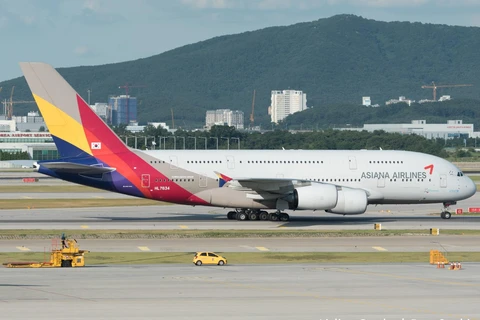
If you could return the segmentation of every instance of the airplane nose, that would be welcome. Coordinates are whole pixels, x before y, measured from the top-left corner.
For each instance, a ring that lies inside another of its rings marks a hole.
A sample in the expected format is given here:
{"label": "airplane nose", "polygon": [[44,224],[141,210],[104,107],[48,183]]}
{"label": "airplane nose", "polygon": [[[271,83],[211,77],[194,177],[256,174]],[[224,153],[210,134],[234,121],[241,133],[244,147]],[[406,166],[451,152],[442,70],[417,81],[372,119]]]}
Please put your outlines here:
{"label": "airplane nose", "polygon": [[467,197],[470,197],[474,195],[477,191],[477,186],[475,182],[473,182],[473,180],[468,177],[467,178],[468,180],[466,188],[466,193]]}

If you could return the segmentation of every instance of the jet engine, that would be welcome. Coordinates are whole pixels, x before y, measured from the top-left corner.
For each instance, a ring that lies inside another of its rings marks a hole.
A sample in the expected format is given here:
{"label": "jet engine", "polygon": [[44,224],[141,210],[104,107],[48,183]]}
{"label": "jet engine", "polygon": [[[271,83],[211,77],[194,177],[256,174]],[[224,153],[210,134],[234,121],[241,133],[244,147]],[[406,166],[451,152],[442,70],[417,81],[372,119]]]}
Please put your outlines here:
{"label": "jet engine", "polygon": [[360,189],[355,189],[342,187],[342,188],[338,190],[338,200],[336,205],[334,208],[326,210],[326,212],[337,214],[352,215],[359,214],[363,214],[366,210],[368,203],[367,195],[365,191]]}
{"label": "jet engine", "polygon": [[321,184],[313,183],[312,185],[298,188],[294,190],[293,197],[292,201],[290,201],[290,209],[307,210],[321,210],[330,209],[335,207],[337,203],[337,190],[336,186],[328,184]]}

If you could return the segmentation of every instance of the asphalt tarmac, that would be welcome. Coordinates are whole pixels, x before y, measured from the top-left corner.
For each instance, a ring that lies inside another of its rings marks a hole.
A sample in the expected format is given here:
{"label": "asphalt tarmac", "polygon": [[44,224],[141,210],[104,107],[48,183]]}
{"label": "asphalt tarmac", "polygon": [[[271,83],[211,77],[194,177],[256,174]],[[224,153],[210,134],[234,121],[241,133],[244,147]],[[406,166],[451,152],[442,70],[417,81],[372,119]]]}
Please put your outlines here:
{"label": "asphalt tarmac", "polygon": [[[92,266],[75,269],[14,269],[0,268],[0,319],[227,319],[356,319],[425,319],[429,320],[452,319],[480,319],[480,310],[477,306],[480,292],[479,263],[463,263],[463,270],[436,269],[428,264],[307,264],[201,266],[186,263],[181,265]],[[357,216],[341,216],[318,212],[288,212],[291,216],[291,222],[234,221],[225,219],[228,209],[171,205],[137,207],[0,210],[0,238],[2,229],[96,229],[288,229],[317,230],[340,229],[372,229],[374,223],[381,223],[383,229],[417,229],[440,228],[440,233],[445,229],[480,229],[480,217],[455,215],[449,220],[442,220],[439,216],[441,205],[370,206],[366,214]],[[441,236],[432,236],[292,239],[173,239],[79,240],[81,247],[93,251],[115,251],[189,252],[204,250],[224,252],[293,251],[302,252],[310,251],[325,252],[426,251],[433,249],[450,252],[459,251],[479,251],[480,243],[475,236]],[[49,250],[50,240],[0,240],[0,252],[40,251]],[[480,198],[478,194],[453,208],[480,207]],[[111,193],[74,194],[74,197],[125,197]],[[21,194],[22,197],[59,197],[59,194]],[[2,197],[6,199],[14,195],[3,193]]]}
{"label": "asphalt tarmac", "polygon": [[331,230],[344,229],[352,230],[365,229],[372,229],[375,223],[380,223],[383,229],[427,229],[431,228],[450,229],[480,229],[480,216],[454,215],[448,220],[441,219],[437,213],[438,205],[411,205],[375,207],[370,207],[366,213],[361,215],[345,216],[326,213],[322,211],[287,211],[292,219],[288,222],[256,221],[244,221],[228,220],[226,216],[228,209],[207,207],[196,207],[177,205],[160,205],[156,206],[102,207],[97,208],[15,209],[8,209],[0,210],[0,221],[1,229],[136,229],[264,229],[270,230],[279,228]]}
{"label": "asphalt tarmac", "polygon": [[197,267],[192,264],[170,265],[111,266],[96,266],[74,269],[70,268],[50,269],[0,269],[0,306],[2,319],[35,319],[39,320],[56,319],[215,319],[307,319],[318,320],[329,319],[356,320],[393,319],[397,320],[414,319],[430,320],[451,319],[479,319],[478,298],[480,291],[480,264],[463,264],[463,270],[438,269],[427,264],[373,264],[246,265],[206,266]]}

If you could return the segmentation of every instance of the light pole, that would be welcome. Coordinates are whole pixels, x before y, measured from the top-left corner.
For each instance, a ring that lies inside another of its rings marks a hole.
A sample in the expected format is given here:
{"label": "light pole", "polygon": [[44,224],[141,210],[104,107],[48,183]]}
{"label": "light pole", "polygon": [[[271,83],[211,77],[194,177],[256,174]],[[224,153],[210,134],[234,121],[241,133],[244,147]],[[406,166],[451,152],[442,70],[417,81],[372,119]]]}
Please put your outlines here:
{"label": "light pole", "polygon": [[194,136],[194,137],[189,136],[189,137],[186,138],[190,138],[194,139],[194,150],[196,150],[196,141],[197,137]]}
{"label": "light pole", "polygon": [[240,138],[236,137],[232,137],[231,139],[237,139],[238,143],[238,148],[240,151]]}
{"label": "light pole", "polygon": [[153,136],[145,136],[145,148],[148,149],[147,147],[148,145],[148,138],[153,138],[152,145],[153,147],[155,144],[154,145],[155,141],[155,137]]}
{"label": "light pole", "polygon": [[88,97],[88,104],[90,107],[90,98],[91,90],[89,89],[87,89]]}
{"label": "light pole", "polygon": [[227,150],[229,150],[229,141],[230,141],[229,137],[221,137],[221,139],[226,139],[227,141]]}
{"label": "light pole", "polygon": [[205,139],[205,150],[207,150],[207,137],[197,137],[200,139]]}
{"label": "light pole", "polygon": [[216,148],[218,151],[218,137],[210,137],[210,139],[216,139]]}
{"label": "light pole", "polygon": [[173,138],[174,140],[174,150],[176,150],[176,136],[169,136],[165,138]]}
{"label": "light pole", "polygon": [[177,137],[180,138],[184,139],[183,140],[183,150],[185,150],[185,137],[181,136]]}

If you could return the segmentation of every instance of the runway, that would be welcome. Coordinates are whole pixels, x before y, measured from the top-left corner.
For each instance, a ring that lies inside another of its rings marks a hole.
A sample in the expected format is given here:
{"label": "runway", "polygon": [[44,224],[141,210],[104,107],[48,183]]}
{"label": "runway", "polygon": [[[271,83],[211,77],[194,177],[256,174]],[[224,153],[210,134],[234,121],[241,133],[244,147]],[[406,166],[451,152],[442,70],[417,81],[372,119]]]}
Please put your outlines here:
{"label": "runway", "polygon": [[463,264],[463,270],[457,271],[438,269],[426,264],[404,264],[360,265],[339,264],[279,265],[237,265],[198,267],[189,264],[173,265],[113,266],[88,267],[79,269],[0,269],[0,304],[3,317],[7,319],[33,319],[44,320],[61,317],[72,320],[89,318],[94,319],[264,319],[414,319],[430,320],[451,319],[478,319],[480,313],[477,302],[480,289],[479,264]]}
{"label": "runway", "polygon": [[453,215],[450,220],[441,219],[436,212],[437,205],[425,205],[399,206],[381,210],[377,207],[371,207],[364,215],[346,216],[330,214],[321,211],[317,212],[307,211],[288,212],[292,220],[288,222],[256,221],[244,221],[228,220],[225,215],[229,209],[205,207],[196,207],[176,205],[161,205],[156,206],[81,208],[33,209],[0,210],[0,221],[1,229],[140,229],[148,230],[163,229],[251,229],[249,230],[286,228],[293,229],[316,229],[321,230],[342,229],[346,230],[372,229],[374,223],[381,223],[383,229],[427,229],[431,228],[450,229],[480,229],[480,216]]}

